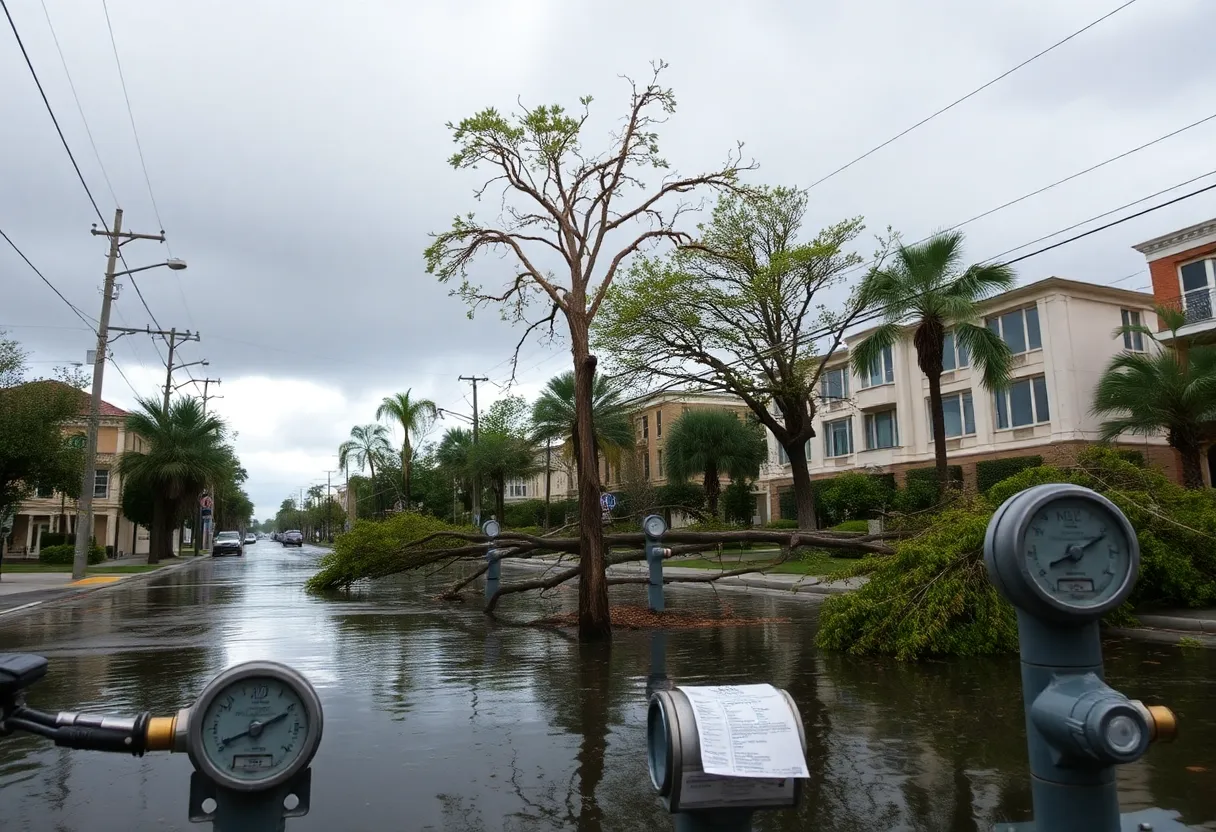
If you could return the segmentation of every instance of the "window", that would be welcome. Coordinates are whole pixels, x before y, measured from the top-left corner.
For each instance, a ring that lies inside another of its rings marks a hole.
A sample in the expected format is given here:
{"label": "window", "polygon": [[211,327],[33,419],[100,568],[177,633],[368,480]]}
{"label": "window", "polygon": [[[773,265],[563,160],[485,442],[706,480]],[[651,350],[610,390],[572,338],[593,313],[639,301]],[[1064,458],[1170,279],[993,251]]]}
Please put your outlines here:
{"label": "window", "polygon": [[108,497],[109,487],[109,470],[95,470],[94,494],[93,495],[95,499],[104,499]]}
{"label": "window", "polygon": [[895,447],[898,443],[896,411],[892,409],[873,413],[867,413],[864,418],[866,437],[866,448],[870,450]]}
{"label": "window", "polygon": [[825,456],[830,458],[835,457],[847,456],[853,452],[852,419],[847,418],[824,423]]}
{"label": "window", "polygon": [[1050,417],[1045,379],[1043,375],[1022,379],[1015,382],[1006,390],[995,394],[995,400],[998,428],[1020,427],[1047,422]]}
{"label": "window", "polygon": [[643,454],[643,468],[644,476],[648,481],[651,477],[650,453],[648,451]]}
{"label": "window", "polygon": [[508,490],[507,495],[510,497],[527,497],[527,486],[524,482],[516,480],[508,483]]}
{"label": "window", "polygon": [[647,415],[643,415],[642,420],[642,437],[645,439],[649,437],[649,421]]}
{"label": "window", "polygon": [[893,383],[894,379],[893,366],[893,355],[892,348],[888,346],[883,349],[881,354],[871,365],[868,376],[862,379],[863,387],[872,387],[887,383]]}
{"label": "window", "polygon": [[[791,464],[791,461],[784,447],[778,442],[778,461],[782,466]],[[805,457],[808,462],[811,458],[811,443],[808,439],[804,448]]]}
{"label": "window", "polygon": [[1213,315],[1212,307],[1213,295],[1212,286],[1216,285],[1216,259],[1206,259],[1184,264],[1179,269],[1183,299],[1183,306],[1187,323],[1211,319]]}
{"label": "window", "polygon": [[849,372],[847,367],[840,367],[824,371],[820,379],[821,393],[821,398],[826,401],[839,401],[845,399],[849,396]]}
{"label": "window", "polygon": [[36,497],[43,499],[47,499],[52,497],[54,493],[54,489],[50,487],[38,485],[35,492]]}
{"label": "window", "polygon": [[662,411],[660,410],[655,413],[656,438],[662,438]]}
{"label": "window", "polygon": [[943,338],[943,370],[947,371],[969,367],[969,351],[965,346],[956,341],[954,332],[947,332]]}
{"label": "window", "polygon": [[[1142,352],[1144,351],[1143,333],[1137,332],[1123,332],[1123,338],[1124,348],[1129,351]],[[1137,326],[1141,326],[1141,313],[1136,310],[1121,309],[1122,323],[1124,327]]]}
{"label": "window", "polygon": [[663,473],[663,451],[664,450],[660,449],[656,451],[657,455],[656,465],[660,478]]}
{"label": "window", "polygon": [[1041,334],[1037,306],[1030,306],[987,319],[987,327],[1003,339],[1013,354],[1021,354],[1033,350],[1041,349]]}
{"label": "window", "polygon": [[[946,438],[955,438],[966,435],[972,435],[976,434],[972,394],[967,392],[942,397],[942,406]],[[930,409],[929,420],[930,440],[934,440],[932,413]],[[927,407],[931,407],[927,399]]]}

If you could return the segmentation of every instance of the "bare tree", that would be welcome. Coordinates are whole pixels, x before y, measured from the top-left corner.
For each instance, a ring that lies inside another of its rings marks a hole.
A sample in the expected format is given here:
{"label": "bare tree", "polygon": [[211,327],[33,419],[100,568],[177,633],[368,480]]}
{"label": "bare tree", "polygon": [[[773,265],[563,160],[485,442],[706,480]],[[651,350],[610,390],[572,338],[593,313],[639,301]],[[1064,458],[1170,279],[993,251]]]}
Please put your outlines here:
{"label": "bare tree", "polygon": [[[561,105],[544,105],[507,116],[490,107],[450,127],[458,149],[449,162],[456,169],[487,167],[495,172],[474,194],[479,201],[491,187],[502,186],[501,209],[497,220],[485,225],[472,214],[456,217],[450,230],[435,235],[425,254],[428,271],[442,281],[460,280],[453,293],[465,299],[472,311],[487,304],[502,304],[504,315],[527,325],[515,349],[512,366],[517,364],[519,349],[533,331],[547,326],[551,336],[558,314],[566,319],[573,361],[579,442],[577,447],[580,536],[579,638],[585,641],[611,637],[611,622],[605,573],[606,561],[599,506],[600,488],[591,407],[596,358],[590,351],[589,328],[613,279],[635,254],[667,241],[678,246],[692,241],[679,227],[685,215],[702,207],[686,198],[695,191],[744,192],[738,174],[755,166],[743,163],[739,144],[718,171],[689,176],[676,175],[659,152],[657,128],[676,108],[674,93],[657,82],[665,64],[659,61],[645,86],[631,81],[631,101],[623,124],[604,153],[587,156],[580,145],[592,98],[580,98],[581,113],[571,116]],[[481,254],[497,254],[512,262],[514,274],[496,293],[471,280],[468,269]],[[659,182],[649,186],[641,177],[646,169],[663,174]],[[545,313],[535,317],[533,301],[539,301]]]}

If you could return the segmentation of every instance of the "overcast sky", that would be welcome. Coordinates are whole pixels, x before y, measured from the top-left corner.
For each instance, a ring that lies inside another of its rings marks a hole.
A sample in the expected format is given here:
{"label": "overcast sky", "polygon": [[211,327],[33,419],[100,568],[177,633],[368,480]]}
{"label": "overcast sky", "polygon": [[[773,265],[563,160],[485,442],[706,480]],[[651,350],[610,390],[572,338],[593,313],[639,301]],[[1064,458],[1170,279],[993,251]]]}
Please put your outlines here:
{"label": "overcast sky", "polygon": [[[427,232],[443,230],[455,214],[473,209],[477,173],[457,173],[445,164],[453,145],[444,124],[488,107],[596,99],[585,146],[598,149],[628,103],[622,73],[644,78],[651,59],[666,59],[680,109],[660,133],[664,154],[682,173],[712,168],[739,139],[760,165],[752,182],[804,186],[1119,5],[1121,0],[885,0],[793,2],[447,2],[210,0],[204,4],[109,0],[109,10],[154,194],[173,255],[189,260],[188,271],[152,270],[137,280],[160,325],[201,331],[203,342],[182,348],[181,361],[210,360],[190,372],[224,379],[214,404],[235,429],[259,517],[268,517],[288,493],[324,480],[351,425],[371,421],[383,395],[406,389],[468,413],[468,388],[457,375],[489,375],[482,404],[501,394],[516,333],[491,312],[468,321],[465,307],[423,270]],[[1212,0],[1142,0],[811,191],[811,227],[863,214],[872,233],[891,225],[911,240],[955,223],[1216,112]],[[96,316],[106,243],[87,232],[96,219],[9,31],[0,29],[0,226],[73,303]],[[8,0],[11,12],[90,188],[107,217],[121,203],[128,228],[155,233],[159,224],[144,181],[99,0],[44,0],[114,194],[102,176],[39,1]],[[1213,169],[1216,120],[966,227],[969,259],[983,259]],[[1022,282],[1053,275],[1147,289],[1143,260],[1131,244],[1216,215],[1215,191],[1018,264]],[[84,356],[93,339],[72,312],[6,247],[0,249],[0,326],[30,349],[35,373]],[[153,394],[165,371],[150,339],[131,336],[115,343],[114,358],[139,393]],[[569,363],[565,347],[529,344],[523,348],[518,391],[528,396]],[[139,327],[152,323],[126,278],[111,323]],[[106,375],[105,399],[129,407],[135,393],[111,366]],[[136,242],[123,249],[132,267],[168,256],[158,243]],[[488,281],[510,266],[490,258],[478,267]]]}

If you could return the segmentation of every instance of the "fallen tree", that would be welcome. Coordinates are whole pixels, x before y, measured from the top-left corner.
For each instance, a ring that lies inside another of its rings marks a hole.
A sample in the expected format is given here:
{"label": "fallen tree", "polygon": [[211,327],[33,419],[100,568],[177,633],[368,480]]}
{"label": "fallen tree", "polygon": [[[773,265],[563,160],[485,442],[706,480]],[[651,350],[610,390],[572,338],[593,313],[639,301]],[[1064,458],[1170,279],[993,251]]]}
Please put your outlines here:
{"label": "fallen tree", "polygon": [[[485,601],[485,612],[492,613],[503,597],[529,591],[546,592],[580,576],[581,564],[565,565],[564,557],[580,554],[581,538],[569,536],[527,534],[508,531],[493,539],[458,529],[435,518],[406,512],[382,522],[358,521],[350,532],[337,538],[333,551],[322,559],[321,568],[308,582],[309,589],[320,591],[345,588],[359,582],[418,570],[438,571],[460,563],[477,562],[477,567],[454,582],[441,596],[452,601],[462,599],[462,592],[485,574],[491,563],[557,557],[548,570],[533,578],[502,582],[497,592]],[[873,535],[851,532],[754,529],[726,531],[670,531],[663,537],[669,558],[711,551],[724,544],[769,543],[781,549],[778,558],[758,564],[698,575],[664,575],[664,583],[706,583],[732,576],[762,572],[788,560],[794,552],[803,547],[887,556],[894,552],[888,541],[893,535]],[[640,532],[603,535],[609,551],[605,561],[606,567],[645,560],[645,535]],[[646,583],[648,578],[644,575],[608,575],[606,585]]]}

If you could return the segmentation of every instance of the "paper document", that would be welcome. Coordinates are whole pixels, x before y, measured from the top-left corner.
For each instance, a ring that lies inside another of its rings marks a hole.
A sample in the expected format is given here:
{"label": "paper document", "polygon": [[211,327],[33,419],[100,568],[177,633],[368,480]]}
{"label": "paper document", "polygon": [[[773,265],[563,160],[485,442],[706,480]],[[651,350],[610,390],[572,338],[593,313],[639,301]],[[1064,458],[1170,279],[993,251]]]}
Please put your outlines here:
{"label": "paper document", "polygon": [[794,715],[782,694],[770,684],[680,687],[692,705],[700,744],[702,768],[705,773],[734,777],[805,778],[809,777]]}

